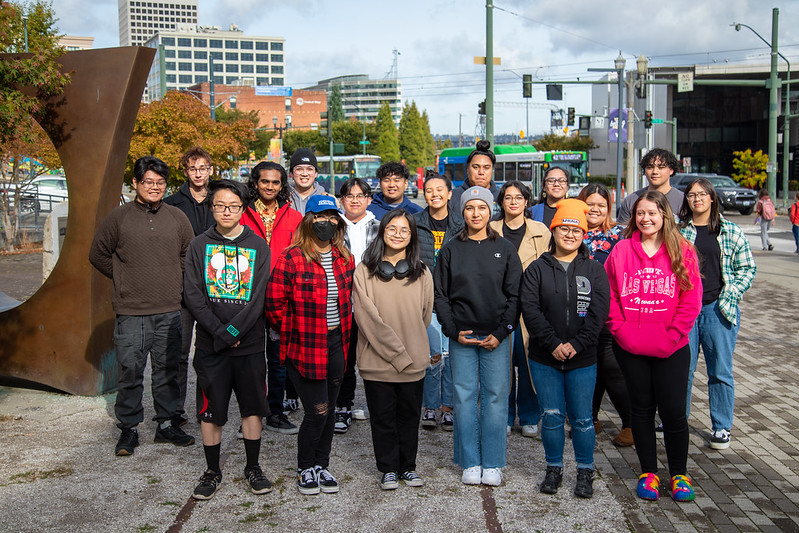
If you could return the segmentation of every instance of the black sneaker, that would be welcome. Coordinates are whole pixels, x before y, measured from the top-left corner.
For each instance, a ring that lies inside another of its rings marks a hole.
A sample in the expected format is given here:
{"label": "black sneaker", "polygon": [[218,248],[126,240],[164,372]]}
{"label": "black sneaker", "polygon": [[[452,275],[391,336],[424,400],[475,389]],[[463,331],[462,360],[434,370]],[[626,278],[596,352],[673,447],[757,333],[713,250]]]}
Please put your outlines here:
{"label": "black sneaker", "polygon": [[314,468],[316,475],[318,484],[321,492],[328,493],[335,493],[339,492],[339,485],[336,479],[327,469],[318,465]]}
{"label": "black sneaker", "polygon": [[304,495],[314,495],[319,494],[320,490],[319,484],[317,480],[315,468],[309,468],[299,471],[298,469],[298,476],[297,483],[299,492]]}
{"label": "black sneaker", "polygon": [[385,472],[381,478],[380,485],[383,490],[393,490],[399,488],[399,483],[397,475],[395,472]]}
{"label": "black sneaker", "polygon": [[171,418],[171,422],[174,427],[181,427],[188,423],[188,418],[185,417],[181,415],[177,415]]}
{"label": "black sneaker", "polygon": [[452,411],[442,411],[441,420],[441,426],[442,430],[447,431],[454,431],[454,419]]}
{"label": "black sneaker", "polygon": [[263,473],[259,465],[245,468],[244,475],[247,480],[251,492],[256,495],[265,494],[272,491],[272,485],[268,478]]}
{"label": "black sneaker", "polygon": [[352,422],[352,416],[351,411],[344,407],[337,407],[335,413],[335,419],[334,432],[340,434],[346,433],[350,426]]}
{"label": "black sneaker", "polygon": [[137,429],[133,428],[123,428],[115,449],[115,456],[128,456],[133,454],[135,447],[139,446],[139,441]]}
{"label": "black sneaker", "polygon": [[282,413],[275,414],[271,414],[266,420],[266,430],[277,432],[283,434],[296,434],[299,432],[299,428],[289,421],[288,417]]}
{"label": "black sneaker", "polygon": [[187,434],[181,429],[172,425],[162,429],[159,425],[156,430],[154,441],[156,443],[171,443],[176,446],[186,447],[194,444],[195,440],[193,436]]}
{"label": "black sneaker", "polygon": [[199,483],[195,488],[192,497],[197,500],[209,500],[215,493],[217,491],[222,479],[222,474],[208,469],[200,478]]}
{"label": "black sneaker", "polygon": [[546,473],[544,481],[541,484],[539,488],[541,493],[552,494],[556,494],[562,482],[562,467],[547,466]]}
{"label": "black sneaker", "polygon": [[400,474],[400,479],[408,486],[415,487],[419,487],[424,485],[424,480],[414,471],[407,471]]}
{"label": "black sneaker", "polygon": [[593,470],[581,468],[577,469],[577,479],[574,491],[574,495],[583,498],[591,498],[593,494],[593,488],[592,486],[594,478],[594,474]]}

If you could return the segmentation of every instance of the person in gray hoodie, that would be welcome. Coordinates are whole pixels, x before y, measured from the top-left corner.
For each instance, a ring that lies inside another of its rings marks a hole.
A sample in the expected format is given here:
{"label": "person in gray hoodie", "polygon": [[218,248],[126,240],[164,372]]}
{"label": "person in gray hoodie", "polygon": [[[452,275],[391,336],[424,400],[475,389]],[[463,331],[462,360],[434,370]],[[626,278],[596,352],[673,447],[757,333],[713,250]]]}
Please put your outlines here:
{"label": "person in gray hoodie", "polygon": [[305,148],[298,148],[292,155],[290,159],[289,172],[289,176],[292,180],[294,185],[291,188],[291,207],[301,213],[305,213],[305,207],[309,198],[314,195],[322,195],[333,196],[326,191],[316,180],[319,171],[316,157],[311,149]]}

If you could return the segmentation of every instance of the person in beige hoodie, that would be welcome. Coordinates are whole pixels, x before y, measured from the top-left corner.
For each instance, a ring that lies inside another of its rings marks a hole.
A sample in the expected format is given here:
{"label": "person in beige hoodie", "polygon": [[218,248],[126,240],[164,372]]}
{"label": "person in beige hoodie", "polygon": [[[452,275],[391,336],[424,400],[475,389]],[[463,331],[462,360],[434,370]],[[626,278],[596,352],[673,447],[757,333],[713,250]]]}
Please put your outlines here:
{"label": "person in beige hoodie", "polygon": [[354,273],[353,308],[358,327],[357,365],[364,384],[377,467],[381,474],[380,486],[385,490],[397,489],[400,480],[409,486],[422,486],[425,481],[415,472],[418,443],[419,414],[421,409],[425,369],[429,364],[429,351],[427,333],[433,310],[433,282],[431,273],[420,259],[416,224],[412,216],[401,209],[393,209],[382,218],[376,237],[369,246]]}

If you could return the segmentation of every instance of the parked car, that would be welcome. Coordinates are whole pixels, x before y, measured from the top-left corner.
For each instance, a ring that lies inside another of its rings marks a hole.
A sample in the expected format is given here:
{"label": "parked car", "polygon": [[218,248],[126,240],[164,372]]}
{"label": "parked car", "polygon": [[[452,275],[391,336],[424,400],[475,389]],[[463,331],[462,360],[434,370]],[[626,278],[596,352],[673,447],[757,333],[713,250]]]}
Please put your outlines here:
{"label": "parked car", "polygon": [[736,210],[743,215],[748,215],[753,212],[756,201],[756,191],[742,187],[730,177],[713,173],[679,173],[672,176],[671,181],[672,186],[684,192],[689,183],[698,178],[705,178],[714,186],[719,198],[719,206],[722,211],[726,209],[732,210]]}

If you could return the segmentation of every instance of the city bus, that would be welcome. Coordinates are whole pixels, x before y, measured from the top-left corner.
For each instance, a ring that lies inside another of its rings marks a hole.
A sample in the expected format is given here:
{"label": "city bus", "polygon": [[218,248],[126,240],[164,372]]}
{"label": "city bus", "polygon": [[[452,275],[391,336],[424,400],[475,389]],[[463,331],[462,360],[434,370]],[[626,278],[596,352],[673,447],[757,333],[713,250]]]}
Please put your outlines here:
{"label": "city bus", "polygon": [[[541,181],[544,171],[552,166],[568,168],[571,173],[572,182],[587,182],[588,175],[587,160],[587,153],[578,151],[552,151],[542,152],[530,145],[496,145],[493,150],[497,160],[494,170],[494,182],[501,182],[518,180],[523,182],[531,187],[534,197],[539,196],[541,189]],[[453,182],[453,186],[460,186],[465,178],[466,160],[473,148],[449,148],[442,150],[439,156],[438,173],[449,177]]]}
{"label": "city bus", "polygon": [[[381,157],[374,155],[351,155],[347,156],[333,156],[333,173],[335,181],[335,194],[338,196],[342,184],[351,177],[357,177],[366,180],[370,185],[376,181],[376,171],[381,165]],[[330,163],[330,156],[318,156],[317,161],[319,169],[319,174],[316,181],[330,193],[331,176]]]}

